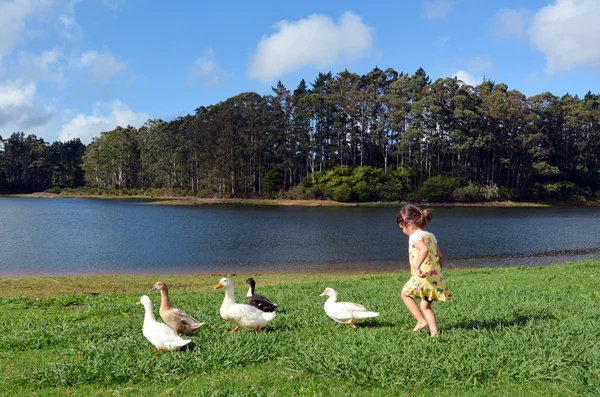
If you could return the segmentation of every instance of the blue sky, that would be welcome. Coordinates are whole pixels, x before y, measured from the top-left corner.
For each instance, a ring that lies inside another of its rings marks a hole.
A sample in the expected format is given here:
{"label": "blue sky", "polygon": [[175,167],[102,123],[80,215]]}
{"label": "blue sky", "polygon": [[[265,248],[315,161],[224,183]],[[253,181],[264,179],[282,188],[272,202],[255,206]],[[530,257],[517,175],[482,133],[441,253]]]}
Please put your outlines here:
{"label": "blue sky", "polygon": [[411,74],[422,66],[432,79],[455,76],[472,86],[480,83],[484,77],[530,96],[548,91],[556,95],[599,93],[600,61],[600,0],[502,0],[492,1],[470,0],[305,1],[300,2],[268,1],[256,2],[240,1],[218,2],[187,0],[169,1],[115,0],[0,0],[0,136],[5,138],[17,130],[52,141],[79,138],[86,144],[103,131],[130,124],[137,128],[150,118],[171,119],[193,113],[197,107],[217,103],[242,92],[251,91],[266,95],[279,80],[293,90],[303,78],[310,84],[320,72],[340,73],[344,68],[363,75],[377,66]]}

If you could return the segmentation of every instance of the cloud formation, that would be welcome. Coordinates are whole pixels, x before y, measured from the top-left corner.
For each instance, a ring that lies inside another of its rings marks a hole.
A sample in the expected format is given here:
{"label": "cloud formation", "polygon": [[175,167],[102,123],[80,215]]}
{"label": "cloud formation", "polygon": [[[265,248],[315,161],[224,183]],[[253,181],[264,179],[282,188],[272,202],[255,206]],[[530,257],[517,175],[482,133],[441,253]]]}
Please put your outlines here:
{"label": "cloud formation", "polygon": [[525,29],[532,16],[532,12],[526,9],[502,9],[495,13],[490,22],[490,31],[492,35],[498,38],[505,39],[522,40],[525,36]]}
{"label": "cloud formation", "polygon": [[450,14],[454,8],[454,4],[453,1],[447,0],[443,0],[439,1],[423,1],[423,11],[422,13],[425,18],[431,20],[438,20],[446,18]]}
{"label": "cloud formation", "polygon": [[25,29],[25,19],[35,10],[35,5],[33,1],[15,0],[11,1],[4,1],[0,2],[0,59],[8,54],[22,38],[22,34]]}
{"label": "cloud formation", "polygon": [[125,127],[129,125],[138,128],[146,122],[151,116],[145,113],[137,113],[132,111],[127,104],[125,104],[118,100],[116,100],[106,103],[97,103],[92,112],[92,115],[78,114],[62,126],[59,133],[59,140],[66,141],[78,138],[85,144],[89,144],[94,137],[99,137],[101,132],[112,130],[118,126]]}
{"label": "cloud formation", "polygon": [[220,73],[218,65],[215,60],[213,48],[205,48],[204,55],[197,58],[192,65],[187,68],[190,79],[201,81],[204,86],[216,86],[220,81]]}
{"label": "cloud formation", "polygon": [[468,72],[463,70],[458,70],[454,75],[457,79],[468,85],[475,87],[483,82],[483,76],[475,76]]}
{"label": "cloud formation", "polygon": [[31,83],[25,83],[19,79],[14,81],[8,81],[0,82],[0,108],[4,108],[12,106],[31,105],[35,96],[36,90],[35,84]]}
{"label": "cloud formation", "polygon": [[596,43],[600,42],[600,24],[596,21],[600,20],[600,1],[594,0],[553,0],[552,3],[534,12],[524,9],[502,9],[495,13],[491,20],[490,32],[498,38],[518,40],[525,39],[538,50],[543,53],[546,59],[546,73],[551,75],[567,72],[578,67],[590,67],[596,70],[600,70],[600,46]]}
{"label": "cloud formation", "polygon": [[48,106],[36,106],[35,102],[36,90],[36,85],[31,82],[24,82],[20,80],[0,82],[0,135],[4,137],[11,135],[12,133],[21,131],[29,133],[30,129],[38,127],[45,124],[52,118],[54,113],[53,109]]}
{"label": "cloud formation", "polygon": [[88,51],[81,54],[81,56],[74,62],[75,66],[88,69],[88,73],[87,80],[88,84],[97,85],[107,84],[115,75],[123,71],[127,66],[125,62],[121,62],[109,51],[104,51],[103,53],[99,53],[96,51]]}
{"label": "cloud formation", "polygon": [[567,71],[580,66],[590,66],[596,69],[600,68],[600,22],[600,1],[594,0],[555,0],[553,4],[544,7],[537,12],[532,19],[528,34],[532,44],[546,56],[546,71],[550,74],[554,74]]}
{"label": "cloud formation", "polygon": [[64,66],[63,62],[64,58],[62,52],[56,49],[43,51],[37,55],[26,52],[19,52],[8,69],[10,74],[19,76],[20,79],[37,82],[47,82],[62,85],[65,83],[65,79]]}
{"label": "cloud formation", "polygon": [[345,12],[336,24],[330,16],[315,14],[297,21],[280,21],[274,26],[276,32],[261,39],[248,69],[248,77],[270,84],[283,75],[300,69],[307,66],[311,66],[317,69],[331,67],[340,61],[351,62],[365,58],[373,50],[374,40],[373,29],[364,23],[361,17],[351,12]]}

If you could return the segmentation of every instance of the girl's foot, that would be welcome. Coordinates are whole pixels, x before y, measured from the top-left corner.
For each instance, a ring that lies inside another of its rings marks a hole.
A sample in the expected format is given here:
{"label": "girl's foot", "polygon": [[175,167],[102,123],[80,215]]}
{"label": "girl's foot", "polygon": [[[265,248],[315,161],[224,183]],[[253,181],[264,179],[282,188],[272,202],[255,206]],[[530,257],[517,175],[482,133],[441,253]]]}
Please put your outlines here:
{"label": "girl's foot", "polygon": [[428,323],[425,321],[423,322],[418,322],[414,328],[413,327],[413,332],[417,332],[420,331],[420,330],[428,327]]}
{"label": "girl's foot", "polygon": [[437,338],[439,336],[439,332],[431,332],[430,335],[430,337]]}

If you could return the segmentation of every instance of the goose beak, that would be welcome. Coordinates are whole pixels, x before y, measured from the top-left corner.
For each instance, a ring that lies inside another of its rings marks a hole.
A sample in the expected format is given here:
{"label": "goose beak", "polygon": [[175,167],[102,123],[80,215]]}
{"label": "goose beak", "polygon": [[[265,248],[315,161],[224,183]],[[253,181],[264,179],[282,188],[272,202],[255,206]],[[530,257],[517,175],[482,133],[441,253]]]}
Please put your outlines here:
{"label": "goose beak", "polygon": [[149,291],[150,292],[157,290],[157,288],[156,287],[152,287]]}
{"label": "goose beak", "polygon": [[324,291],[323,293],[318,296],[325,296],[327,291]]}
{"label": "goose beak", "polygon": [[135,303],[137,304],[135,305],[139,305],[143,304],[139,301]]}
{"label": "goose beak", "polygon": [[216,290],[223,287],[223,285],[219,282],[215,287],[214,285],[214,289]]}

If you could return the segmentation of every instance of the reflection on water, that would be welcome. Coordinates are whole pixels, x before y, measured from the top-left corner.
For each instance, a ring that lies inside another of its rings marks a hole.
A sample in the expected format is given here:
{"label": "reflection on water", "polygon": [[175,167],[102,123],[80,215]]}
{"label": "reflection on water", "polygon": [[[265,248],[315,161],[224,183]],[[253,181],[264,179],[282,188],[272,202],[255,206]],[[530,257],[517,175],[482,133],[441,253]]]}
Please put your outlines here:
{"label": "reflection on water", "polygon": [[[327,207],[191,206],[156,206],[127,201],[80,199],[27,199],[2,197],[0,201],[0,276],[120,273],[128,274],[247,273],[310,271],[367,271],[408,269],[407,238],[394,224],[398,208]],[[447,267],[516,266],[534,266],[586,259],[600,259],[600,208],[433,208],[434,218],[428,229],[436,234],[447,260]]]}

